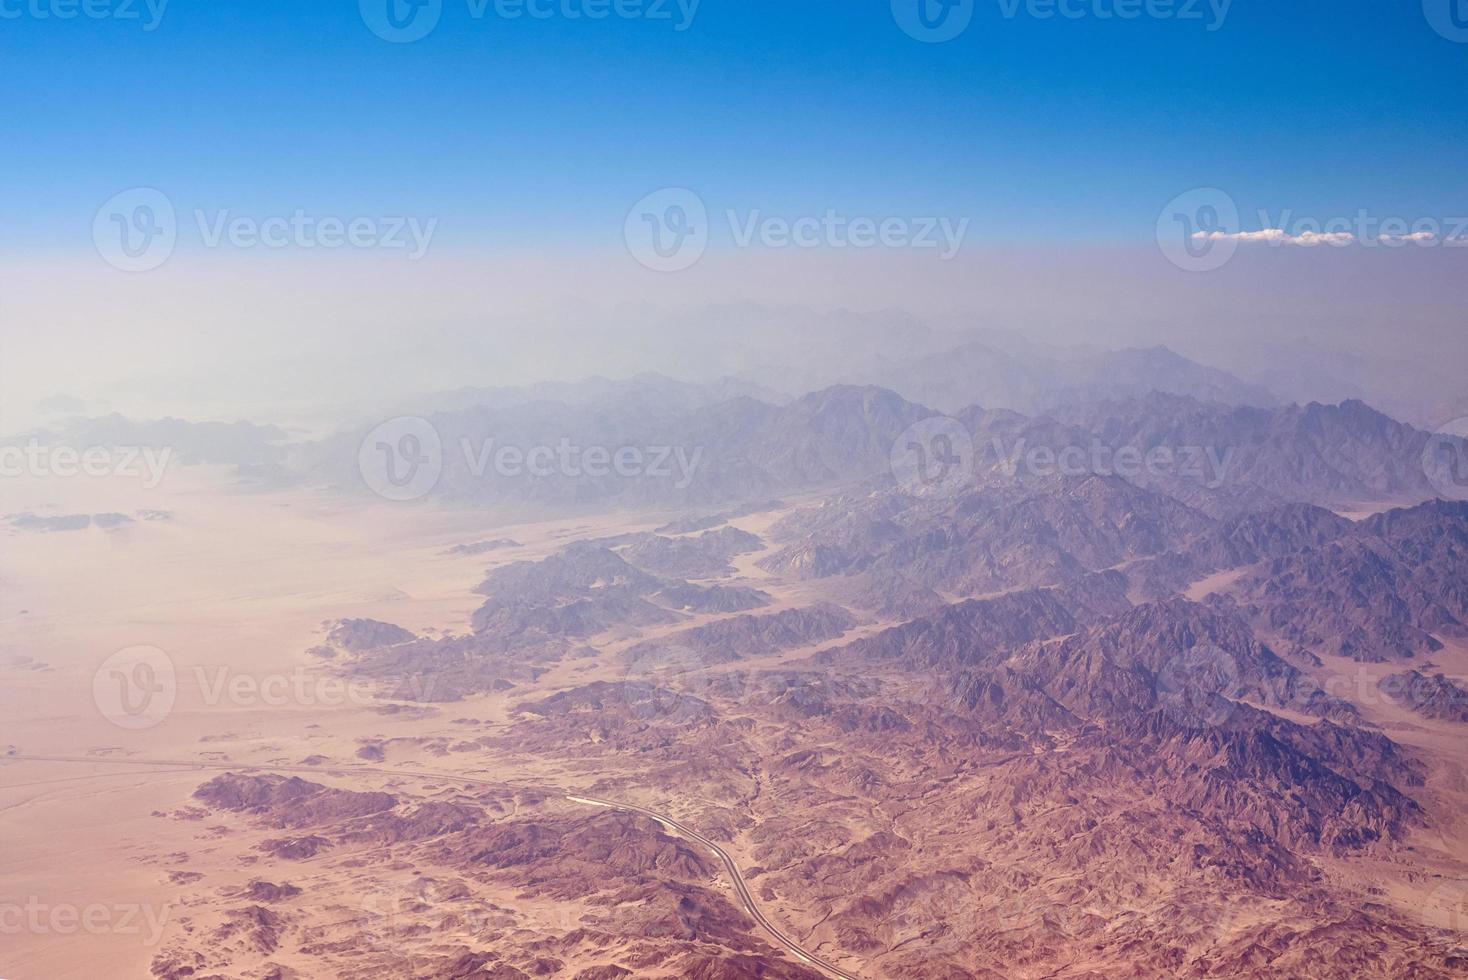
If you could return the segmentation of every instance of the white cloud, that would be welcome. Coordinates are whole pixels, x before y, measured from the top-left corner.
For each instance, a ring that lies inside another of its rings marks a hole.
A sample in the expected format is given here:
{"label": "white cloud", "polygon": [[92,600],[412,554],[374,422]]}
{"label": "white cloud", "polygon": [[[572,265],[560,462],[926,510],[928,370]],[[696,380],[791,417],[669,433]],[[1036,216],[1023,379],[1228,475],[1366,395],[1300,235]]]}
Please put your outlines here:
{"label": "white cloud", "polygon": [[1437,233],[1429,231],[1421,231],[1404,235],[1390,235],[1384,234],[1379,236],[1379,240],[1385,243],[1392,244],[1419,243],[1432,243],[1438,240]]}
{"label": "white cloud", "polygon": [[1215,231],[1211,232],[1197,232],[1192,236],[1195,240],[1216,241],[1231,241],[1243,243],[1262,243],[1276,245],[1293,245],[1305,247],[1313,247],[1321,245],[1346,246],[1357,242],[1356,235],[1346,232],[1324,233],[1308,231],[1293,236],[1282,229],[1273,228],[1264,230],[1231,233]]}
{"label": "white cloud", "polygon": [[1402,235],[1382,234],[1373,239],[1360,237],[1350,232],[1324,232],[1306,231],[1299,234],[1291,234],[1280,228],[1269,228],[1256,231],[1224,232],[1218,231],[1193,233],[1192,238],[1197,241],[1234,242],[1248,244],[1290,245],[1304,247],[1313,247],[1324,245],[1343,247],[1355,244],[1373,244],[1377,242],[1388,245],[1403,245],[1407,244],[1430,245],[1442,241],[1449,245],[1462,243],[1464,239],[1440,239],[1438,233],[1431,231],[1420,231]]}

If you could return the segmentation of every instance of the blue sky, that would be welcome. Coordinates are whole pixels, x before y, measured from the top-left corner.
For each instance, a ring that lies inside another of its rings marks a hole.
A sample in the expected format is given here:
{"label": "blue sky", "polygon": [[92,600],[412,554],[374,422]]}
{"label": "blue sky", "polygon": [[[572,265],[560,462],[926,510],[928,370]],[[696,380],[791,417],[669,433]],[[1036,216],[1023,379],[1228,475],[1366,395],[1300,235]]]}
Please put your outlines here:
{"label": "blue sky", "polygon": [[888,0],[702,0],[687,30],[652,19],[472,18],[468,0],[446,0],[438,27],[417,43],[389,44],[367,29],[356,0],[170,0],[156,29],[145,32],[146,0],[133,0],[141,20],[36,17],[66,0],[0,0],[0,54],[0,77],[6,84],[0,211],[11,249],[89,249],[90,218],[103,199],[129,186],[161,187],[183,208],[229,208],[240,213],[418,214],[440,216],[439,244],[531,251],[618,245],[626,209],[651,189],[693,187],[714,210],[759,208],[769,214],[957,215],[972,218],[971,240],[989,243],[1147,242],[1162,204],[1180,191],[1210,185],[1226,189],[1249,215],[1257,208],[1319,214],[1468,215],[1467,46],[1435,33],[1417,0],[1235,0],[1219,30],[1205,1],[1197,21],[1099,19],[1115,0],[1073,0],[1088,15],[1077,20],[1003,16],[1003,0],[977,1],[970,28],[947,44],[920,44],[898,28]]}

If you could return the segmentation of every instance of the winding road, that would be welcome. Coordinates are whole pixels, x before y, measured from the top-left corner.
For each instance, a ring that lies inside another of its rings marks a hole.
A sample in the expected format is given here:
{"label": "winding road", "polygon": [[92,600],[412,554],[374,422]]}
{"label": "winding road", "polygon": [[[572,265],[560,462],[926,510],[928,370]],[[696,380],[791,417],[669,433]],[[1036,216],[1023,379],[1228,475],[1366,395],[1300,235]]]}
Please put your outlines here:
{"label": "winding road", "polygon": [[841,969],[804,948],[769,921],[760,910],[732,856],[711,840],[671,818],[640,806],[570,793],[563,789],[528,785],[428,770],[404,770],[361,766],[337,767],[296,765],[262,766],[192,761],[27,755],[0,755],[0,762],[24,761],[58,763],[83,763],[95,765],[121,765],[270,774],[297,773],[349,776],[376,775],[492,786],[561,797],[570,802],[646,816],[686,840],[704,846],[722,861],[728,876],[746,912],[774,942],[799,960],[839,980],[860,980],[856,976]]}

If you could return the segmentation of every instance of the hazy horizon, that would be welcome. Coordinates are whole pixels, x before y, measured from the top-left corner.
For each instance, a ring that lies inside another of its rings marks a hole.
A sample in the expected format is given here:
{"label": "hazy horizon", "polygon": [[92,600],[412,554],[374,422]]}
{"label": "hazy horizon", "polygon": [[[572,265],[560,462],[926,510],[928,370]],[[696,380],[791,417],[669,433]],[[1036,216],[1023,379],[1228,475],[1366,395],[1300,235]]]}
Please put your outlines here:
{"label": "hazy horizon", "polygon": [[[92,392],[83,412],[284,422],[367,412],[453,388],[629,376],[648,369],[695,382],[726,376],[781,387],[735,357],[742,332],[780,333],[830,345],[847,329],[855,345],[877,325],[918,326],[935,332],[997,334],[1037,344],[1102,350],[1159,345],[1276,390],[1280,371],[1340,373],[1331,356],[1356,356],[1363,391],[1329,385],[1277,391],[1282,399],[1365,397],[1421,426],[1445,422],[1468,397],[1468,385],[1443,365],[1468,359],[1468,333],[1460,329],[1459,311],[1468,306],[1468,279],[1447,275],[1468,252],[1348,253],[1326,245],[1308,250],[1259,245],[1240,252],[1226,269],[1199,276],[1174,269],[1153,249],[986,251],[945,263],[882,253],[847,259],[762,253],[709,253],[696,268],[671,276],[641,269],[625,254],[531,260],[441,258],[409,267],[301,257],[174,259],[164,268],[141,276],[87,264],[22,262],[4,302],[0,430],[13,434],[45,421],[41,400]],[[250,295],[245,305],[208,298]]]}

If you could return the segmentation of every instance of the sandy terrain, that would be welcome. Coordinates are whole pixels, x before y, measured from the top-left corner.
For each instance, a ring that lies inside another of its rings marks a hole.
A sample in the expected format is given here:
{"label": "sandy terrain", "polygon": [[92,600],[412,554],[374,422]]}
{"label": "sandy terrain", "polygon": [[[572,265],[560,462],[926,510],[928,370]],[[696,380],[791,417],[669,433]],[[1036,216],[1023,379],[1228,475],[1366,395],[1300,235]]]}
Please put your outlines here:
{"label": "sandy terrain", "polygon": [[[343,501],[311,492],[265,493],[230,489],[218,471],[175,470],[157,490],[116,481],[56,481],[6,485],[0,521],[0,832],[7,845],[0,860],[0,975],[12,980],[146,976],[158,950],[195,925],[214,927],[244,881],[278,872],[257,850],[269,831],[198,809],[191,794],[220,770],[184,770],[150,764],[150,760],[189,760],[231,767],[323,766],[311,780],[354,790],[399,790],[412,799],[450,799],[461,790],[438,776],[445,773],[588,793],[606,776],[575,753],[495,752],[480,744],[509,728],[511,705],[597,681],[628,681],[627,647],[711,622],[724,614],[688,615],[677,623],[595,637],[596,657],[571,656],[552,665],[533,687],[387,714],[378,695],[343,685],[331,666],[307,654],[339,618],[381,619],[424,635],[465,632],[482,598],[473,591],[490,566],[551,555],[572,541],[652,529],[670,514],[508,525],[475,513],[400,504]],[[1459,929],[1468,890],[1468,820],[1446,818],[1418,836],[1419,861],[1324,861],[1326,873],[1410,915]],[[1430,758],[1436,813],[1462,814],[1468,801],[1468,747],[1453,726],[1415,716],[1378,694],[1376,681],[1402,666],[1328,660],[1315,673],[1328,692],[1358,703],[1367,721]],[[297,909],[328,942],[366,909],[424,886],[403,863],[383,863],[373,844],[352,845],[289,864],[292,882],[312,885],[310,909]],[[770,773],[756,767],[688,784],[641,785],[629,775],[617,797],[705,827],[747,869],[761,863],[758,826],[707,827],[730,803],[702,793],[777,794]],[[161,650],[176,688],[173,705],[154,725],[135,726],[97,693],[115,652],[141,646]],[[482,882],[470,913],[532,937],[571,931],[585,907]],[[765,552],[736,556],[731,581],[768,591],[772,600],[760,616],[828,599],[818,582],[784,583],[758,567]],[[767,881],[754,883],[765,915],[795,938],[818,937],[825,917]],[[22,514],[125,513],[139,518],[114,530],[21,531],[4,517]],[[825,812],[856,840],[900,823],[856,798]],[[723,670],[752,672],[802,661],[830,642],[700,668],[703,683]],[[749,716],[750,741],[770,760],[803,748]],[[1468,649],[1450,648],[1433,662],[1453,676],[1468,676]],[[476,556],[450,553],[455,545],[502,538],[519,544]],[[1232,570],[1194,584],[1192,598],[1229,589],[1240,573]],[[779,512],[736,519],[739,528],[764,536]],[[525,806],[555,818],[578,807],[557,797]],[[273,961],[308,972],[320,963],[284,949]],[[892,624],[863,618],[843,639],[869,636]],[[332,770],[373,765],[398,772],[351,776]],[[944,782],[948,792],[986,778],[973,772]],[[836,746],[813,746],[824,765],[837,761]],[[167,519],[141,520],[144,511],[167,512]]]}
{"label": "sandy terrain", "polygon": [[[351,762],[360,739],[389,739],[419,732],[414,716],[385,717],[375,699],[336,683],[303,652],[321,639],[323,621],[368,616],[419,630],[463,630],[480,600],[471,590],[490,564],[552,553],[567,539],[641,529],[643,525],[561,521],[506,529],[478,515],[387,503],[344,504],[316,494],[232,492],[218,471],[175,470],[154,490],[124,479],[7,482],[0,515],[167,511],[167,520],[137,520],[117,530],[0,531],[0,753],[294,763],[313,754]],[[200,826],[149,816],[184,805],[203,778],[197,772],[0,760],[0,908],[6,911],[0,974],[12,980],[99,976],[145,976],[160,931],[179,927],[172,869],[203,873],[227,855],[197,856]],[[164,720],[142,731],[118,727],[101,714],[93,696],[93,676],[110,654],[141,644],[164,651],[174,666],[178,698]],[[510,535],[525,546],[478,557],[446,554],[453,545]],[[488,718],[503,712],[503,696],[455,707]],[[72,910],[89,917],[90,925],[72,923]],[[193,855],[170,867],[167,854]]]}

